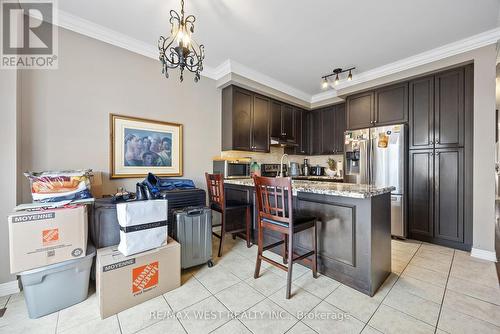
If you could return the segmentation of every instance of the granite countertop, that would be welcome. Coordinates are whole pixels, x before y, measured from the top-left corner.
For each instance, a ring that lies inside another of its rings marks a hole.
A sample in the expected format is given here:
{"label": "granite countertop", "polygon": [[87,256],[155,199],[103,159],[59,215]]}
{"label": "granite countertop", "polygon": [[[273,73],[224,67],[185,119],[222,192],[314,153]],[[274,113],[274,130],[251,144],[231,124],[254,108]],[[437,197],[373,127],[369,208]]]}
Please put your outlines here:
{"label": "granite countertop", "polygon": [[322,176],[317,176],[311,175],[307,176],[302,175],[298,176],[292,176],[292,179],[295,180],[307,180],[324,181],[337,182],[341,182],[343,181],[343,177],[332,177],[324,175]]}
{"label": "granite countertop", "polygon": [[[391,186],[387,187],[379,187],[371,185],[362,184],[344,183],[297,180],[292,180],[293,195],[296,196],[298,191],[299,192],[321,194],[326,195],[356,198],[368,198],[385,193],[389,193],[396,188]],[[253,179],[230,179],[223,182],[229,184],[254,187]]]}

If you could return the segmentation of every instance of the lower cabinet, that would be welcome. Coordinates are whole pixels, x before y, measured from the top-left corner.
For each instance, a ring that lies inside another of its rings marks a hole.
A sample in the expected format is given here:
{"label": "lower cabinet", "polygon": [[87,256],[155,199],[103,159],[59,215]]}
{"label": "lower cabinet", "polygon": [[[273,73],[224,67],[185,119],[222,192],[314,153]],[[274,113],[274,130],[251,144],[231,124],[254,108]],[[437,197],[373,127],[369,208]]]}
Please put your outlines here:
{"label": "lower cabinet", "polygon": [[464,217],[465,207],[465,164],[463,148],[442,148],[440,149],[410,150],[409,155],[409,176],[408,207],[409,237],[416,239],[465,250],[470,250],[470,241],[464,239],[464,233],[466,221]]}

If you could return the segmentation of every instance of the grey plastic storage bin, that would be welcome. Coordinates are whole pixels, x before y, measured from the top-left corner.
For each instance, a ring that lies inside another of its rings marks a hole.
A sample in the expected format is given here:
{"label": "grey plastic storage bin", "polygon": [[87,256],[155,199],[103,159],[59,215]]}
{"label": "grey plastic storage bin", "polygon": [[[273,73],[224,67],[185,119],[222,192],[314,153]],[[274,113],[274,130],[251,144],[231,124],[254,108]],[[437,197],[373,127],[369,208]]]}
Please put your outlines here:
{"label": "grey plastic storage bin", "polygon": [[84,257],[55,264],[23,272],[20,275],[24,291],[24,295],[30,318],[34,319],[63,309],[80,302],[86,299],[88,295],[89,280],[92,262],[96,253],[94,246],[89,243],[87,249],[87,255]]}
{"label": "grey plastic storage bin", "polygon": [[174,211],[175,222],[175,226],[177,234],[177,240],[181,245],[181,266],[183,269],[202,264],[207,263],[209,267],[213,267],[212,258],[212,231],[211,210],[206,207],[189,207],[184,209]]}
{"label": "grey plastic storage bin", "polygon": [[119,244],[120,240],[120,226],[118,222],[116,210],[116,204],[112,202],[111,198],[104,198],[100,199],[96,199],[94,203],[93,211],[91,215],[89,230],[90,237],[92,242],[96,248],[102,248]]}

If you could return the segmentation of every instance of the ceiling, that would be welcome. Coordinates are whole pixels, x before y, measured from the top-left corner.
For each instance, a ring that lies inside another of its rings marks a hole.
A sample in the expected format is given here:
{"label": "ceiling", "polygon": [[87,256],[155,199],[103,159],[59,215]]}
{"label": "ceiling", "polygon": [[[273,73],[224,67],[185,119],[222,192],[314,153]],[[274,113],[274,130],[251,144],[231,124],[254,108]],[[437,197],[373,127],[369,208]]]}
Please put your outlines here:
{"label": "ceiling", "polygon": [[[205,65],[214,69],[228,60],[240,64],[308,95],[321,93],[321,76],[338,67],[357,66],[354,75],[378,68],[382,66],[497,27],[499,15],[500,0],[424,0],[412,1],[390,0],[319,0],[311,1],[287,0],[186,0],[185,12],[196,16],[194,40],[205,45],[206,51]],[[159,36],[169,34],[170,29],[168,21],[170,9],[180,10],[180,0],[147,0],[135,1],[113,0],[65,0],[57,2],[61,10],[155,47]]]}

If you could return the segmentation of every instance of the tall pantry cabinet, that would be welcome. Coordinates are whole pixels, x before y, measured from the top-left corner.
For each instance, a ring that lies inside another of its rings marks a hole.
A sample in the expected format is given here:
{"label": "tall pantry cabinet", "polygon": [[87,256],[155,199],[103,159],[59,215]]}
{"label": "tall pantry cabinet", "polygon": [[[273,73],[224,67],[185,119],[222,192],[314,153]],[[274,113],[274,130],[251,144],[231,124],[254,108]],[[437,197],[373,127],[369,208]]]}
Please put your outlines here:
{"label": "tall pantry cabinet", "polygon": [[472,243],[472,171],[473,65],[463,67],[409,81],[409,128],[408,213],[409,237],[469,251]]}

